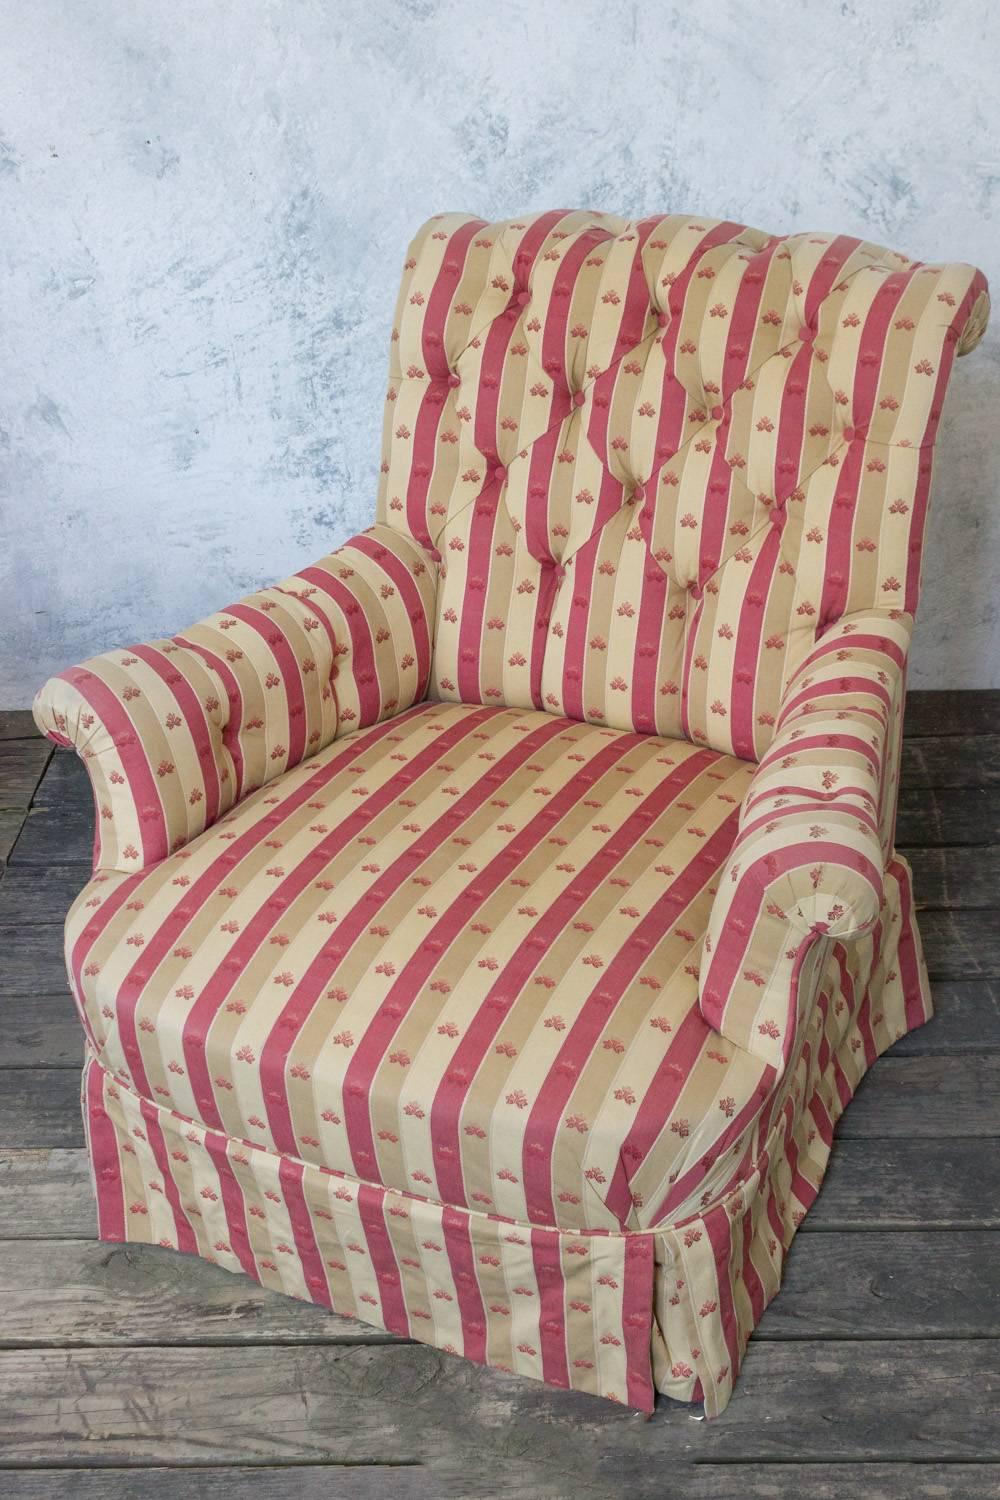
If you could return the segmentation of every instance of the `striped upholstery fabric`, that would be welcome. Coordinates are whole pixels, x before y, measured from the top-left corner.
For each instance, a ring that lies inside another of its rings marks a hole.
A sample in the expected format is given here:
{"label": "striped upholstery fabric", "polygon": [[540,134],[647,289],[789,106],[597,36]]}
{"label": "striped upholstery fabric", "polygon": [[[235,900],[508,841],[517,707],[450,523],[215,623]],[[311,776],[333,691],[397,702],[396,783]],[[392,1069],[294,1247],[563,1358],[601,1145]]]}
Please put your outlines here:
{"label": "striped upholstery fabric", "polygon": [[884,872],[892,854],[902,720],[904,668],[910,633],[909,617],[895,619],[853,617],[832,627],[812,650],[785,692],[774,738],[755,772],[740,815],[740,830],[713,910],[706,942],[700,1006],[707,1020],[734,1043],[782,1067],[797,1034],[796,998],[811,1005],[811,993],[800,993],[794,977],[808,950],[820,937],[852,938],[875,929],[884,914]]}
{"label": "striped upholstery fabric", "polygon": [[67,917],[67,968],[87,1038],[84,1105],[103,1238],[153,1241],[198,1254],[301,1298],[494,1366],[652,1410],[656,1391],[722,1411],[795,1232],[821,1185],[836,1122],[875,1057],[932,1013],[907,866],[893,848],[903,698],[936,428],[953,355],[975,346],[989,313],[984,278],[968,265],[923,266],[876,246],[830,235],[773,237],[734,224],[676,216],[633,223],[597,213],[551,213],[502,224],[444,215],[420,230],[406,264],[394,332],[377,526],[326,559],[171,639],[97,657],[45,685],[35,705],[40,728],[85,756],[99,809],[95,873]]}
{"label": "striped upholstery fabric", "polygon": [[954,352],[979,337],[986,316],[985,281],[970,265],[923,266],[875,245],[828,235],[771,236],[734,223],[676,215],[633,222],[603,214],[554,212],[494,225],[452,214],[429,221],[411,244],[395,317],[378,516],[441,558],[433,690],[439,698],[541,708],[614,727],[685,738],[755,760],[769,745],[784,688],[821,633],[844,614],[915,610],[934,436]]}
{"label": "striped upholstery fabric", "polygon": [[99,1059],[127,1086],[219,1131],[369,1180],[538,1224],[614,1228],[655,1216],[694,1144],[678,1123],[711,1112],[699,1145],[716,1149],[766,1072],[764,1063],[721,1041],[698,1010],[698,958],[720,868],[730,851],[753,767],[705,748],[584,725],[535,711],[427,705],[329,748],[272,788],[262,789],[184,850],[137,876],[111,875],[83,893],[68,919],[67,954],[82,1013]]}
{"label": "striped upholstery fabric", "polygon": [[171,638],[102,654],[50,680],[35,699],[35,717],[41,730],[60,743],[74,746],[86,761],[97,803],[94,868],[128,870],[145,868],[186,844],[243,796],[274,779],[339,736],[405,708],[425,695],[429,671],[436,568],[403,536],[379,525],[281,584],[261,590]]}

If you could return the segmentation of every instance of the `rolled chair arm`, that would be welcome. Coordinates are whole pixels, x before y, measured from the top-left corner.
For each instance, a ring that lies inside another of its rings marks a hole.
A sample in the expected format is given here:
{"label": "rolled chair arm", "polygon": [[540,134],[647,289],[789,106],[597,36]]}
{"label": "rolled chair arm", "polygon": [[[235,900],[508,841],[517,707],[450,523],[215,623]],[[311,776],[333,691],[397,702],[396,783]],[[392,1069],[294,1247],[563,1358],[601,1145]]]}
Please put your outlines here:
{"label": "rolled chair arm", "polygon": [[387,527],[377,525],[305,570],[249,596],[171,638],[104,653],[48,680],[35,699],[34,716],[40,730],[58,743],[75,749],[88,768],[96,805],[94,867],[132,872],[153,864],[201,833],[235,802],[341,736],[402,711],[424,697],[429,676],[437,566],[417,544]]}
{"label": "rolled chair arm", "polygon": [[824,635],[790,679],[783,694],[774,740],[754,773],[741,812],[738,833],[713,903],[701,966],[700,1004],[705,1020],[731,1041],[780,1068],[788,1059],[800,1020],[811,1004],[809,956],[821,938],[849,941],[873,931],[881,915],[885,867],[892,848],[906,658],[913,622],[909,614],[848,614]]}

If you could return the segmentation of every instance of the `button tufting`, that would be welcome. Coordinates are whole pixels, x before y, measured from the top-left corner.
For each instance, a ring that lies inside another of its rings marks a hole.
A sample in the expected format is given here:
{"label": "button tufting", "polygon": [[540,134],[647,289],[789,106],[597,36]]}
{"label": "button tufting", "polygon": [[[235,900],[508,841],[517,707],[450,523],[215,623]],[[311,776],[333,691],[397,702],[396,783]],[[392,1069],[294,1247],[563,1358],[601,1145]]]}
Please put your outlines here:
{"label": "button tufting", "polygon": [[566,574],[566,569],[564,565],[561,564],[556,566],[554,571],[556,579],[561,580],[565,578]]}
{"label": "button tufting", "polygon": [[669,324],[669,315],[664,311],[659,311],[656,315],[659,327],[664,328]]}
{"label": "button tufting", "polygon": [[810,343],[814,341],[815,337],[815,330],[807,325],[805,325],[798,330],[798,339],[803,343]]}
{"label": "button tufting", "polygon": [[585,404],[586,396],[582,390],[578,390],[573,393],[572,400],[574,406],[581,407]]}
{"label": "button tufting", "polygon": [[721,421],[725,415],[723,406],[717,404],[711,408],[711,417],[716,421]]}
{"label": "button tufting", "polygon": [[492,480],[501,485],[505,482],[507,475],[506,467],[502,465],[498,465],[493,470],[491,476]]}
{"label": "button tufting", "polygon": [[454,371],[448,375],[448,385],[452,388],[456,388],[461,385],[461,377]]}
{"label": "button tufting", "polygon": [[518,306],[523,308],[527,305],[531,298],[531,294],[528,290],[523,290],[518,292],[515,298],[515,301]]}
{"label": "button tufting", "polygon": [[848,443],[852,442],[856,436],[856,432],[854,426],[848,426],[843,429],[842,436],[844,441]]}

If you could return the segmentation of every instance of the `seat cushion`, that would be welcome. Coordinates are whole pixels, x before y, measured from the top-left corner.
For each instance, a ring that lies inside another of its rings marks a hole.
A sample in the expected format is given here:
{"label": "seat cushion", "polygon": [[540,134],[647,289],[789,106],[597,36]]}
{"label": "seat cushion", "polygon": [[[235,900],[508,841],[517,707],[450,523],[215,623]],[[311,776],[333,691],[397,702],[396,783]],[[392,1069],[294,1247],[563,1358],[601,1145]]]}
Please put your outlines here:
{"label": "seat cushion", "polygon": [[542,712],[430,703],[338,742],[248,798],[179,853],[136,875],[101,874],[82,891],[66,923],[70,971],[92,1045],[106,1068],[140,1094],[209,1127],[360,1179],[535,1224],[598,1228],[645,1227],[681,1216],[733,1174],[745,1125],[769,1087],[767,1067],[717,1036],[696,1004],[698,964],[717,874],[734,842],[739,807],[754,766],[703,747],[574,722]]}

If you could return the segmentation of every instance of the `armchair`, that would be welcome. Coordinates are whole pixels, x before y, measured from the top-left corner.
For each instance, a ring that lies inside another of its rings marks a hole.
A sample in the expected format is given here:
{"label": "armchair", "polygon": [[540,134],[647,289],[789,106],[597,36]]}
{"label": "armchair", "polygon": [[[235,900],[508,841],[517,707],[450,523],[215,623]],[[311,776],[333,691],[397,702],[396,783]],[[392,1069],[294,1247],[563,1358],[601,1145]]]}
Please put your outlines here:
{"label": "armchair", "polygon": [[752,1331],[780,1283],[785,1253],[822,1182],[837,1120],[877,1055],[932,1014],[906,864],[893,847],[902,706],[936,431],[953,358],[979,342],[989,310],[984,277],[965,264],[926,265],[842,235],[773,236],[727,221],[557,211],[499,223],[441,215],[418,231],[406,262],[393,331],[376,526],[318,563],[167,640],[103,654],[45,684],[34,706],[40,729],[84,756],[96,796],[95,871],[66,918],[67,971],[86,1035],[84,1114],[103,1239],[150,1241],[197,1254],[276,1289],[498,1368],[651,1409],[657,1392],[723,1410]]}

